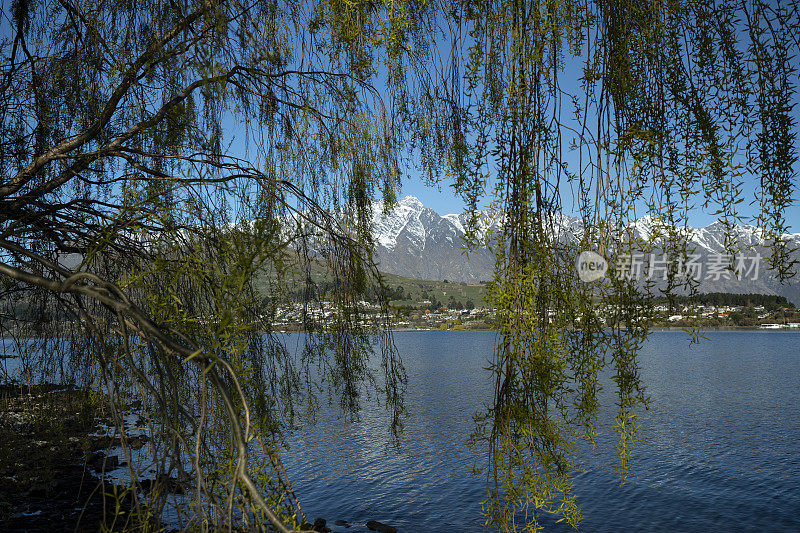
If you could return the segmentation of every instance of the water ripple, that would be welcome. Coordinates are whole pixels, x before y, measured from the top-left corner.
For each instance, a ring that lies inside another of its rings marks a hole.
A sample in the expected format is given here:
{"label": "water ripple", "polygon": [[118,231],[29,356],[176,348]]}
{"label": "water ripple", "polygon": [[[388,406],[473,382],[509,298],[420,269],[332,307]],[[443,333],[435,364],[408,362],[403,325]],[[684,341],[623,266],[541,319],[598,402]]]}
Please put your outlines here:
{"label": "water ripple", "polygon": [[[775,332],[712,332],[702,345],[689,346],[683,333],[655,333],[641,355],[642,374],[656,408],[643,416],[645,444],[637,448],[630,480],[621,487],[614,471],[614,434],[605,433],[597,450],[584,450],[584,471],[575,475],[576,494],[584,517],[580,530],[589,532],[646,531],[762,532],[800,531],[800,406],[800,360],[796,352],[800,334]],[[394,525],[401,531],[482,531],[481,502],[486,490],[485,478],[470,476],[471,467],[484,464],[485,455],[465,444],[473,428],[472,416],[491,395],[491,378],[484,369],[494,341],[494,333],[400,333],[395,336],[409,375],[407,435],[399,448],[392,446],[386,434],[387,415],[375,406],[366,406],[359,422],[340,420],[335,412],[321,413],[320,422],[288,437],[287,467],[307,516],[360,524],[373,519]],[[603,420],[613,420],[613,395],[605,391]],[[550,523],[553,531],[569,531],[564,525]],[[338,531],[368,531],[364,526],[356,526]]]}

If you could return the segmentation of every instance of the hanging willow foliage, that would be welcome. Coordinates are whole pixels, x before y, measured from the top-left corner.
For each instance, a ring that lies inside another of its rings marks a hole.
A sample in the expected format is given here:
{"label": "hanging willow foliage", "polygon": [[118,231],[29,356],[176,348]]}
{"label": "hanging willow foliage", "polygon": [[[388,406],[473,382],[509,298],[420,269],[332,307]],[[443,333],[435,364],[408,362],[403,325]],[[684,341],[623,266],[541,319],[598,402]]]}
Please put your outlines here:
{"label": "hanging willow foliage", "polygon": [[[151,421],[156,473],[191,480],[193,500],[180,511],[191,528],[270,526],[285,531],[300,515],[279,463],[280,431],[314,411],[318,396],[330,382],[346,410],[356,412],[366,383],[378,383],[368,364],[376,344],[359,317],[359,302],[378,277],[371,255],[370,219],[375,195],[391,207],[405,162],[412,162],[431,182],[447,176],[475,214],[468,230],[469,246],[492,246],[498,262],[489,297],[498,314],[499,340],[491,368],[495,377],[495,396],[478,420],[474,441],[490,449],[486,514],[491,528],[536,530],[545,511],[577,525],[580,515],[570,480],[580,461],[575,443],[597,434],[599,377],[609,371],[616,389],[619,472],[626,477],[646,397],[636,355],[647,335],[650,295],[694,289],[682,268],[670,268],[661,284],[644,284],[616,274],[588,284],[579,280],[574,264],[580,250],[595,250],[615,266],[636,250],[656,250],[680,266],[692,251],[686,224],[698,209],[716,215],[726,229],[724,244],[734,257],[744,251],[733,228],[746,217],[762,228],[772,251],[769,264],[782,280],[793,275],[793,252],[782,238],[794,197],[797,166],[794,62],[800,43],[798,2],[687,1],[469,0],[454,3],[418,1],[132,1],[16,0],[7,7],[0,89],[0,263],[4,330],[23,340],[40,378],[57,375],[127,403],[137,396]],[[291,283],[300,284],[309,343],[300,355],[286,348],[270,325]],[[377,339],[384,379],[379,386],[399,428],[403,374],[385,326]],[[168,498],[156,491],[135,493],[141,520],[155,529]],[[657,216],[660,230],[643,243],[629,224],[644,212]],[[502,229],[486,236],[478,208],[489,203]],[[329,301],[335,308],[321,325],[310,302]],[[318,269],[329,270],[328,294],[314,282]],[[567,231],[564,214],[579,213],[581,223]],[[113,415],[124,434],[124,404]]]}
{"label": "hanging willow foliage", "polygon": [[[494,399],[478,417],[473,442],[489,444],[487,524],[504,531],[537,530],[544,513],[577,525],[580,518],[571,479],[580,462],[575,445],[583,438],[593,443],[598,428],[598,376],[609,371],[617,391],[618,470],[625,481],[635,443],[639,440],[639,412],[649,404],[638,372],[637,353],[647,336],[652,296],[695,290],[696,282],[684,266],[693,249],[687,223],[695,212],[716,215],[725,229],[724,246],[731,255],[730,270],[739,268],[736,259],[745,250],[734,234],[734,224],[748,220],[760,226],[772,252],[769,262],[773,274],[783,280],[793,277],[793,252],[782,236],[787,232],[786,209],[794,203],[797,166],[795,95],[800,10],[797,2],[611,1],[525,0],[490,1],[470,0],[446,11],[451,33],[451,75],[441,77],[451,118],[438,152],[456,180],[455,186],[476,215],[468,235],[471,247],[492,246],[498,258],[489,300],[498,314],[500,336],[491,368],[496,379]],[[636,252],[657,252],[669,266],[659,282],[638,283],[620,267]],[[588,283],[579,280],[575,260],[582,249],[601,253],[611,264],[610,276]],[[488,200],[502,224],[499,232],[484,236],[478,209]],[[644,213],[654,215],[655,234],[643,240],[631,223]],[[580,214],[578,227],[569,227],[566,213]]]}
{"label": "hanging willow foliage", "polygon": [[[3,334],[16,337],[28,381],[58,379],[110,397],[114,424],[131,459],[126,419],[134,412],[146,420],[152,437],[138,461],[130,460],[132,512],[126,527],[159,530],[165,506],[175,506],[181,527],[201,529],[270,527],[284,532],[304,519],[280,464],[283,431],[309,419],[327,396],[354,415],[372,386],[392,415],[392,429],[399,431],[404,373],[384,322],[371,326],[362,320],[361,302],[380,282],[372,257],[369,223],[376,195],[391,205],[399,182],[399,149],[407,133],[394,118],[392,98],[374,88],[379,69],[391,93],[402,93],[405,44],[419,38],[423,4],[282,1],[246,2],[218,0],[160,1],[17,0],[5,4],[0,79],[0,262]],[[304,317],[306,348],[296,353],[272,327],[278,308],[296,303]],[[167,492],[176,482],[193,497],[171,498]],[[121,517],[107,517],[119,528]]]}

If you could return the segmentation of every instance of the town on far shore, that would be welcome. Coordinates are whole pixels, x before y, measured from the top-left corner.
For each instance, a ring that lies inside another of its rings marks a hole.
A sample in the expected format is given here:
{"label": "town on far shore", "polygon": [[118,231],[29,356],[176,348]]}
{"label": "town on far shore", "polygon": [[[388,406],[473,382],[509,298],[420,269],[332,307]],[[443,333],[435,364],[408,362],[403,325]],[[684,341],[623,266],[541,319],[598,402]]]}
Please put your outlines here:
{"label": "town on far shore", "polygon": [[[671,303],[665,298],[657,298],[646,309],[641,306],[636,308],[650,313],[649,325],[654,329],[667,328],[683,329],[688,328],[717,329],[741,328],[771,330],[800,330],[800,311],[784,297],[775,295],[711,293],[688,296],[673,296]],[[447,291],[433,296],[426,290],[427,299],[391,299],[389,314],[383,313],[377,302],[358,301],[361,325],[374,326],[389,321],[395,330],[429,331],[468,330],[495,330],[496,312],[484,303],[482,294],[470,294],[471,298],[459,298],[456,291],[444,303],[438,296],[447,297]],[[288,332],[306,330],[308,324],[335,318],[336,311],[332,303],[323,300],[308,304],[290,303],[276,306],[272,312],[271,323],[274,330]],[[611,328],[620,312],[612,306],[598,304],[593,310],[601,324]]]}

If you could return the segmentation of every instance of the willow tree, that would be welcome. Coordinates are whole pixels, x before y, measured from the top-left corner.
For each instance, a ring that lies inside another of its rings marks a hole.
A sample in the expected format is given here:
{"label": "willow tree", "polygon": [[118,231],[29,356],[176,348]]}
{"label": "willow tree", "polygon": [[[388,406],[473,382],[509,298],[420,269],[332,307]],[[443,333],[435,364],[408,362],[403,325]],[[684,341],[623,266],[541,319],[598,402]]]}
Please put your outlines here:
{"label": "willow tree", "polygon": [[[25,379],[57,379],[108,395],[123,445],[127,443],[125,420],[130,405],[147,418],[153,437],[146,462],[130,461],[135,516],[127,526],[158,529],[165,502],[177,503],[183,528],[270,527],[283,531],[302,519],[280,464],[281,431],[313,412],[328,382],[345,410],[355,411],[368,383],[377,387],[390,411],[399,415],[404,374],[383,326],[374,331],[359,320],[359,303],[377,277],[371,254],[369,219],[375,195],[391,204],[398,184],[398,148],[406,134],[393,119],[392,94],[401,94],[403,56],[420,34],[418,4],[234,0],[144,1],[20,0],[4,5],[0,102],[0,254],[4,335],[14,336],[31,372]],[[302,287],[307,346],[300,354],[286,348],[271,327],[277,308],[297,286]],[[150,469],[161,490],[139,491],[140,468]],[[334,309],[322,322],[308,309],[314,301],[324,301]],[[175,500],[166,493],[175,478],[193,497]],[[329,271],[326,294],[321,294],[312,275],[320,269]],[[375,90],[379,72],[388,92]],[[377,348],[379,366],[369,365]]]}
{"label": "willow tree", "polygon": [[[315,404],[321,386],[330,382],[344,408],[356,410],[364,382],[377,383],[368,364],[374,344],[358,317],[358,301],[377,274],[371,260],[370,212],[374,195],[392,204],[405,152],[435,181],[442,167],[476,214],[469,235],[472,246],[492,245],[498,260],[491,295],[501,330],[492,369],[496,380],[494,400],[479,418],[474,442],[489,445],[487,516],[490,527],[537,529],[543,511],[579,522],[572,484],[578,438],[593,440],[598,429],[599,375],[610,368],[618,393],[619,468],[624,479],[645,398],[635,355],[647,334],[648,289],[621,275],[588,284],[578,280],[574,265],[577,251],[592,249],[617,264],[632,250],[656,245],[675,262],[661,291],[693,287],[680,265],[691,249],[685,226],[694,208],[716,211],[728,229],[727,247],[740,253],[733,231],[745,195],[755,195],[754,217],[773,244],[772,266],[782,277],[791,274],[791,252],[782,240],[796,168],[793,53],[798,49],[798,5],[757,2],[509,1],[282,1],[92,2],[14,1],[4,17],[12,23],[4,34],[0,113],[0,272],[3,276],[4,327],[26,341],[41,376],[57,374],[122,401],[138,395],[151,420],[157,473],[191,479],[192,496],[179,515],[194,527],[271,525],[280,531],[297,519],[297,509],[279,464],[280,431]],[[324,299],[337,307],[324,325],[305,312],[307,330],[316,332],[304,353],[293,354],[272,334],[271,322],[288,280],[301,280],[305,301],[321,298],[312,278],[317,265],[326,265],[333,280]],[[402,409],[402,369],[384,331],[379,337],[385,402],[396,413]],[[657,242],[636,242],[627,224],[644,210],[660,216],[664,230]],[[164,495],[135,491],[140,518],[156,528]],[[489,200],[501,222],[501,231],[484,237],[477,208]],[[581,228],[567,235],[560,222],[565,211],[581,214]],[[114,420],[125,441],[123,405]],[[605,325],[596,312],[599,305],[613,314]]]}
{"label": "willow tree", "polygon": [[[493,400],[479,416],[474,442],[488,445],[486,524],[506,531],[538,529],[545,513],[576,526],[580,519],[571,477],[581,463],[577,445],[584,438],[594,445],[598,427],[599,376],[608,372],[616,389],[619,472],[624,483],[629,468],[633,445],[639,438],[639,412],[649,404],[639,373],[637,353],[647,335],[652,296],[694,290],[698,281],[687,268],[692,249],[689,219],[698,211],[716,215],[723,223],[731,273],[736,274],[745,245],[736,238],[734,225],[744,220],[758,225],[771,250],[771,274],[785,280],[793,275],[793,253],[783,236],[787,232],[786,209],[794,203],[797,166],[795,92],[798,80],[794,62],[800,47],[800,6],[797,2],[600,0],[488,1],[463,1],[443,16],[450,24],[450,61],[443,82],[447,102],[438,109],[450,118],[433,156],[448,165],[457,187],[476,215],[469,236],[471,246],[492,246],[498,259],[489,298],[498,315],[499,339],[491,367],[496,381]],[[598,252],[612,264],[609,275],[596,281],[580,282],[575,262],[580,251]],[[625,269],[635,251],[654,251],[662,262],[658,282],[641,280]],[[478,208],[488,201],[495,210],[502,229],[487,236],[482,233]],[[631,223],[644,213],[655,216],[659,223],[652,237],[642,240]],[[569,228],[563,216],[578,213],[580,225]]]}

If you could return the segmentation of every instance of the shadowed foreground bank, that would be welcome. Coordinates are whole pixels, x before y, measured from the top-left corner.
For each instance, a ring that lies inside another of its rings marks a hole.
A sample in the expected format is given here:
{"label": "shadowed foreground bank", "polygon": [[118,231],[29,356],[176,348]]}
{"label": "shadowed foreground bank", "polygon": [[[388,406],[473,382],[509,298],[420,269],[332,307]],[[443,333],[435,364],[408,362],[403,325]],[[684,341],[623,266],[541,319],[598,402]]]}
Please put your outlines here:
{"label": "shadowed foreground bank", "polygon": [[115,443],[111,437],[96,436],[103,423],[103,407],[98,400],[81,391],[49,384],[39,386],[0,385],[0,529],[7,531],[47,532],[68,530],[97,531],[104,525],[112,529],[123,529],[129,522],[129,502],[123,497],[119,488],[101,480],[94,472],[103,471],[117,457],[107,457],[104,451]]}

